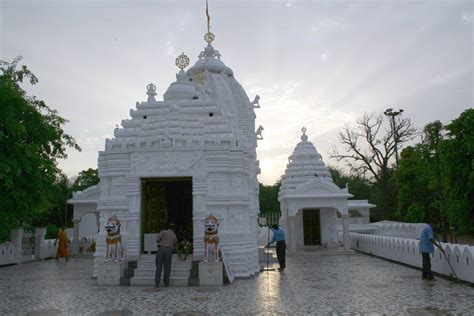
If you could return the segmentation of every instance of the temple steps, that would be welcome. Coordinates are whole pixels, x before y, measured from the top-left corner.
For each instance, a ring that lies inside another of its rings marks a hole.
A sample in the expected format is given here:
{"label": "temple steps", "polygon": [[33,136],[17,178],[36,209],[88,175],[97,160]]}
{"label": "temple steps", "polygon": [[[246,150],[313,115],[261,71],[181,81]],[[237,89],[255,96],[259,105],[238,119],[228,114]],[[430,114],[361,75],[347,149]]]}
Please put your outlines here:
{"label": "temple steps", "polygon": [[[130,280],[130,286],[154,286],[155,282],[154,281],[156,268],[155,261],[155,254],[149,255],[141,255],[141,256],[137,263],[137,267],[134,272],[134,276]],[[170,279],[170,286],[187,286],[190,275],[191,267],[192,267],[191,254],[186,261],[182,261],[178,259],[177,255],[173,255],[172,265]],[[163,285],[163,281],[161,279],[160,285],[164,286]],[[163,277],[163,271],[162,273],[162,279]]]}

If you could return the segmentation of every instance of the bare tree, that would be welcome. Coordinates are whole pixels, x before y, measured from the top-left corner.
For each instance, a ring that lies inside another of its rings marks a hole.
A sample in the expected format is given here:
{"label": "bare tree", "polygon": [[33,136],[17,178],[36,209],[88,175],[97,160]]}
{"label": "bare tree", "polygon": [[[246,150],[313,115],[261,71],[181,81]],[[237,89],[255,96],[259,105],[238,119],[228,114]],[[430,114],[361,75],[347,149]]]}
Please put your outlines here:
{"label": "bare tree", "polygon": [[389,203],[391,194],[390,181],[394,165],[390,164],[397,150],[398,150],[408,141],[413,139],[417,133],[409,118],[398,116],[393,127],[389,129],[384,129],[384,116],[365,113],[361,118],[357,119],[355,128],[346,124],[343,130],[339,133],[338,137],[345,148],[345,152],[341,152],[334,148],[331,158],[336,158],[338,162],[342,160],[346,161],[352,172],[361,175],[368,176],[372,182],[380,187],[381,193],[382,208],[384,217],[388,219],[391,211]]}

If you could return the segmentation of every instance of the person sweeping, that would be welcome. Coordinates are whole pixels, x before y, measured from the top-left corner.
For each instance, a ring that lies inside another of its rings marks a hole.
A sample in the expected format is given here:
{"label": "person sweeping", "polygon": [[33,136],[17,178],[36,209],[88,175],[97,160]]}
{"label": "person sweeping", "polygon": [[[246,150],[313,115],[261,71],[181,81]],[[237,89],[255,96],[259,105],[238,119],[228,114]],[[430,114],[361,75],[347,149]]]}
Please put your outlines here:
{"label": "person sweeping", "polygon": [[429,280],[434,280],[434,277],[431,268],[430,254],[434,253],[434,246],[438,247],[443,253],[444,251],[439,243],[435,241],[434,236],[433,230],[431,224],[432,223],[427,223],[426,227],[422,231],[420,237],[419,247],[422,255],[422,278]]}
{"label": "person sweeping", "polygon": [[282,271],[286,268],[286,249],[285,234],[284,230],[277,225],[273,225],[270,229],[272,230],[273,234],[271,241],[267,244],[267,248],[273,243],[276,241],[276,249],[277,257],[279,264],[280,268],[277,270]]}

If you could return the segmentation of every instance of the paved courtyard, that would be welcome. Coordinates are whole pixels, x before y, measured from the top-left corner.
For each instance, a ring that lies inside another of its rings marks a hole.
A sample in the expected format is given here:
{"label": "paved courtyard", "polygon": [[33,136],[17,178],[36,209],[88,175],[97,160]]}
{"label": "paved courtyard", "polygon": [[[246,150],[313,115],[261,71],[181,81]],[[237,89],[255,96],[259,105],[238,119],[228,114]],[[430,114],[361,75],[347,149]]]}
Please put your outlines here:
{"label": "paved courtyard", "polygon": [[474,315],[474,287],[458,284],[438,277],[436,281],[422,281],[419,271],[376,258],[361,254],[343,255],[308,253],[288,256],[287,272],[264,272],[252,279],[237,280],[231,285],[220,287],[172,287],[159,289],[143,287],[113,287],[97,286],[90,277],[92,260],[88,258],[73,258],[67,263],[50,260],[0,268],[1,315],[256,315],[383,315],[448,315],[453,314]]}

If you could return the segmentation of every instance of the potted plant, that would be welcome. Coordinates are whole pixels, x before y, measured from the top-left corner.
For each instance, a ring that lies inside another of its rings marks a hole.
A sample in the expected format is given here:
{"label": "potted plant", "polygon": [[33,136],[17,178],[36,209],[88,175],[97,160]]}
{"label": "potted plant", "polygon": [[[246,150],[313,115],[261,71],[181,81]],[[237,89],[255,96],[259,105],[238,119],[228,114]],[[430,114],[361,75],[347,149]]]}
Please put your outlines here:
{"label": "potted plant", "polygon": [[179,242],[178,242],[176,247],[176,251],[180,260],[184,261],[188,255],[192,253],[193,247],[192,243],[187,240],[188,239],[184,239]]}

